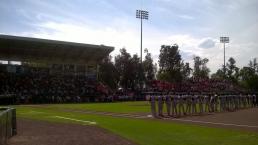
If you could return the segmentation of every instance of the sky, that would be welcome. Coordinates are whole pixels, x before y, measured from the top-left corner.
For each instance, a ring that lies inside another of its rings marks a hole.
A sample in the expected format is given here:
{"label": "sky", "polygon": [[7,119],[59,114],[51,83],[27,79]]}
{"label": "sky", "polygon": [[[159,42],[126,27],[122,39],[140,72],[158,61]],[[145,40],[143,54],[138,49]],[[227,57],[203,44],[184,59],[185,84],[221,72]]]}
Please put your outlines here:
{"label": "sky", "polygon": [[140,9],[149,11],[149,20],[143,20],[143,49],[147,48],[157,63],[161,45],[169,45],[178,44],[180,52],[184,61],[193,64],[193,57],[198,55],[203,58],[205,57],[209,59],[208,66],[213,74],[217,69],[222,67],[223,61],[223,45],[219,41],[219,37],[227,35],[230,39],[230,43],[226,45],[226,60],[230,57],[235,57],[238,68],[247,65],[250,59],[258,58],[258,0],[159,0],[0,0],[0,34],[12,35],[77,42],[90,44],[114,46],[115,50],[110,54],[113,56],[119,54],[119,49],[126,48],[129,53],[134,54],[140,54],[140,19],[136,19],[136,10]]}

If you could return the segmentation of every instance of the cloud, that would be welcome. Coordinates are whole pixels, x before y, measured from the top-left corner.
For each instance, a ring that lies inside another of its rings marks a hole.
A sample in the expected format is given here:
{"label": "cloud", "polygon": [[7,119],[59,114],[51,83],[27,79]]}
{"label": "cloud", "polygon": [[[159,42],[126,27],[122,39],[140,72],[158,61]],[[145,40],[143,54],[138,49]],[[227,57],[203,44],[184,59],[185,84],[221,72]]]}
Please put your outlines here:
{"label": "cloud", "polygon": [[213,48],[215,45],[215,41],[213,39],[209,38],[208,38],[204,40],[199,44],[199,47],[207,49],[209,48]]}
{"label": "cloud", "polygon": [[[116,27],[107,27],[97,28],[93,26],[79,23],[68,23],[47,22],[43,23],[37,24],[37,31],[29,31],[22,33],[12,34],[14,35],[18,35],[30,37],[35,37],[49,39],[68,41],[86,43],[99,45],[102,44],[116,47],[112,54],[113,56],[118,54],[120,48],[125,47],[129,53],[134,54],[140,54],[140,42],[139,31],[132,26],[128,24],[122,28]],[[220,68],[223,62],[223,48],[221,44],[216,41],[216,39],[209,37],[199,38],[199,37],[187,34],[176,34],[172,35],[169,33],[148,28],[144,34],[143,41],[143,48],[148,48],[154,59],[154,62],[158,63],[158,57],[161,44],[162,45],[171,45],[175,43],[179,44],[179,49],[183,59],[185,62],[189,62],[193,68],[193,56],[197,55],[203,58],[205,57],[209,59],[208,67],[210,67],[212,72],[216,72],[217,69]],[[248,63],[250,56],[257,57],[258,51],[258,47],[256,43],[237,43],[234,39],[230,44],[226,45],[226,60],[230,57],[234,57],[237,61],[237,65],[242,66]],[[214,48],[212,49],[206,49],[208,48]]]}
{"label": "cloud", "polygon": [[177,16],[183,19],[190,20],[196,19],[192,16],[188,15],[179,15]]}
{"label": "cloud", "polygon": [[138,38],[135,36],[137,36],[137,32],[133,29],[127,27],[127,29],[124,29],[124,27],[118,29],[117,27],[110,27],[108,26],[100,28],[93,26],[85,24],[77,23],[64,23],[52,22],[51,21],[42,23],[37,24],[33,24],[36,26],[33,26],[38,28],[37,31],[28,31],[21,33],[13,34],[22,36],[42,38],[49,39],[60,40],[72,42],[76,42],[92,44],[100,45],[102,44],[111,46],[115,46],[115,48],[116,48],[114,52],[116,55],[119,51],[119,49],[124,47],[129,48],[127,52],[134,53],[135,53],[135,46],[138,46],[139,42]]}
{"label": "cloud", "polygon": [[[161,44],[170,45],[177,43],[181,54],[185,62],[192,62],[192,56],[197,55],[201,57],[205,57],[210,60],[208,65],[214,73],[223,64],[223,45],[219,43],[217,39],[222,35],[226,35],[230,37],[230,43],[226,45],[226,58],[234,57],[240,67],[247,64],[250,59],[254,57],[258,57],[258,45],[257,41],[258,35],[258,18],[256,15],[258,11],[257,7],[258,1],[254,0],[247,1],[243,0],[230,0],[224,1],[220,0],[216,1],[212,0],[202,0],[198,3],[194,0],[184,0],[180,1],[170,0],[155,0],[151,1],[145,1],[144,8],[150,11],[150,20],[144,21],[143,34],[143,49],[147,47],[157,63]],[[0,17],[4,19],[0,24],[0,33],[60,40],[87,43],[100,45],[101,44],[115,46],[115,50],[112,55],[118,54],[120,48],[124,47],[132,54],[140,54],[140,29],[139,20],[135,18],[135,9],[140,5],[138,0],[125,2],[102,0],[97,2],[93,1],[85,1],[63,2],[62,0],[50,1],[41,1],[27,0],[20,2],[15,2],[4,0],[0,2]],[[12,9],[17,10],[10,13]]]}

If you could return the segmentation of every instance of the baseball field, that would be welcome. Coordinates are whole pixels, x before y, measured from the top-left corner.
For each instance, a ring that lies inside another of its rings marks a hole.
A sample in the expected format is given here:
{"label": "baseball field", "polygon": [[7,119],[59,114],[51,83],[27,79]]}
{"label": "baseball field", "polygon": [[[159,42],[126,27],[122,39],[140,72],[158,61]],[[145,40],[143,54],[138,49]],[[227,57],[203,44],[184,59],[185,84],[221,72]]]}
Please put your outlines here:
{"label": "baseball field", "polygon": [[18,135],[10,139],[9,145],[41,145],[56,144],[69,145],[67,144],[80,145],[86,144],[99,145],[122,145],[126,144],[139,145],[223,145],[257,145],[258,141],[258,108],[252,108],[230,112],[207,114],[200,116],[191,116],[180,118],[173,118],[155,119],[150,117],[150,109],[149,102],[128,102],[106,103],[69,104],[54,104],[32,105],[24,105],[14,106],[17,110]]}

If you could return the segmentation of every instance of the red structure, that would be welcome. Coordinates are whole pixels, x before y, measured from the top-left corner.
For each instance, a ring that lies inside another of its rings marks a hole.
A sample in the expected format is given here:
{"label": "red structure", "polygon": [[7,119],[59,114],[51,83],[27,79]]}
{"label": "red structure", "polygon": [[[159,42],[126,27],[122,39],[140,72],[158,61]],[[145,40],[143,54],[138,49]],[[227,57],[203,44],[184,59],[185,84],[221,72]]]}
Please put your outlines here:
{"label": "red structure", "polygon": [[152,88],[157,89],[159,91],[171,91],[175,89],[175,84],[164,81],[157,80],[153,80],[152,82],[151,80],[151,84]]}

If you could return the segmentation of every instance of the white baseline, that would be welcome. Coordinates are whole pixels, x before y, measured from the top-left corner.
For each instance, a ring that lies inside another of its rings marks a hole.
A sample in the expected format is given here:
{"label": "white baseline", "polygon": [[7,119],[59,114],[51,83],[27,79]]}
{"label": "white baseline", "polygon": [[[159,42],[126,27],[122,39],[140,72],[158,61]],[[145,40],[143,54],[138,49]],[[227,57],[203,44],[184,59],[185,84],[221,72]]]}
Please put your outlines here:
{"label": "white baseline", "polygon": [[71,118],[60,116],[53,116],[53,117],[62,119],[69,120],[73,121],[86,123],[94,125],[98,123],[95,122],[82,120]]}

